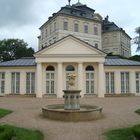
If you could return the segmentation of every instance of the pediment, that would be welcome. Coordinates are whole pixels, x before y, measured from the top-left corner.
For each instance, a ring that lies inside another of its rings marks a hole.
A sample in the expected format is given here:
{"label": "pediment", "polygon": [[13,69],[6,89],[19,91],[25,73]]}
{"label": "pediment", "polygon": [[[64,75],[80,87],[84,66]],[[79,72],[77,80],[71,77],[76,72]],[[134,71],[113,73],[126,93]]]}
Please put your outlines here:
{"label": "pediment", "polygon": [[57,42],[46,48],[45,48],[42,50],[36,53],[36,55],[68,55],[66,54],[71,55],[77,55],[75,54],[80,55],[78,54],[83,55],[81,54],[85,55],[89,55],[87,54],[92,55],[90,54],[95,55],[96,55],[100,54],[98,55],[104,54],[103,52],[82,41],[72,36],[67,36],[67,37]]}

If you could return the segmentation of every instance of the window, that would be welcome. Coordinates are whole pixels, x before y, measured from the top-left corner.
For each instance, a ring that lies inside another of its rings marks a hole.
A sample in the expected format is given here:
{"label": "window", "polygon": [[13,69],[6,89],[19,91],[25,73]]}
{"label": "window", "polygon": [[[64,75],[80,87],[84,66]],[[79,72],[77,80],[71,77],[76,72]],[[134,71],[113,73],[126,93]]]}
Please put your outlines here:
{"label": "window", "polygon": [[48,31],[46,27],[45,36],[46,38],[48,35]]}
{"label": "window", "polygon": [[44,37],[44,30],[42,30],[41,33],[41,38],[43,41]]}
{"label": "window", "polygon": [[129,72],[121,72],[121,93],[129,93]]}
{"label": "window", "polygon": [[74,25],[74,30],[75,32],[79,32],[79,26],[76,22]]}
{"label": "window", "polygon": [[84,25],[84,33],[88,33],[88,25]]}
{"label": "window", "polygon": [[52,25],[50,23],[50,35],[52,32]]}
{"label": "window", "polygon": [[54,31],[56,31],[56,22],[54,22]]}
{"label": "window", "polygon": [[105,73],[106,79],[106,93],[109,94],[114,93],[114,72],[107,72]]}
{"label": "window", "polygon": [[94,27],[94,35],[98,35],[98,28],[96,27]]}
{"label": "window", "polygon": [[87,66],[85,70],[86,72],[86,94],[94,94],[94,70],[93,66],[89,65],[90,66]]}
{"label": "window", "polygon": [[20,73],[18,72],[15,72],[11,73],[11,93],[18,94],[19,94],[20,90]]}
{"label": "window", "polygon": [[68,30],[68,23],[69,22],[65,21],[64,20],[63,25],[64,30]]}
{"label": "window", "polygon": [[136,93],[140,93],[140,72],[136,72],[135,76],[136,78]]}
{"label": "window", "polygon": [[4,94],[5,92],[5,73],[4,72],[0,72],[0,94]]}
{"label": "window", "polygon": [[50,65],[50,67],[49,65],[46,69],[46,93],[49,94],[55,94],[55,68],[54,67]]}
{"label": "window", "polygon": [[27,73],[26,74],[26,93],[32,93],[30,94],[35,93],[35,73],[33,72],[29,72]]}

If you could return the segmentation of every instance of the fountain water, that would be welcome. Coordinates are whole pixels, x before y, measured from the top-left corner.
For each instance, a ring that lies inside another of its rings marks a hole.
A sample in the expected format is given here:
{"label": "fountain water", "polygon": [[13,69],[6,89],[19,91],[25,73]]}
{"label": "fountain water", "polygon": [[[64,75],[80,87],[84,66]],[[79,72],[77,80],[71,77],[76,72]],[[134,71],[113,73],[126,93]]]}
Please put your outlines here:
{"label": "fountain water", "polygon": [[49,105],[42,108],[42,112],[44,116],[50,119],[65,121],[87,121],[101,118],[102,116],[102,107],[89,105],[80,105],[80,101],[79,100],[81,96],[80,95],[81,90],[77,90],[75,85],[75,81],[76,75],[73,73],[68,75],[68,90],[63,90],[64,94],[63,99],[64,97],[64,104],[53,105]]}

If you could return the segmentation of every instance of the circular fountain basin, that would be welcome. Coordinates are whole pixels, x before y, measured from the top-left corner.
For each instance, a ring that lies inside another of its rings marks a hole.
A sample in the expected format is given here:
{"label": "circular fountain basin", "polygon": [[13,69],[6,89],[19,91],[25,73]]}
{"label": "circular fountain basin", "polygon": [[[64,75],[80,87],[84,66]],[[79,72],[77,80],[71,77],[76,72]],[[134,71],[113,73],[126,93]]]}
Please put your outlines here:
{"label": "circular fountain basin", "polygon": [[102,118],[102,107],[89,105],[80,105],[80,110],[64,110],[64,105],[62,104],[59,104],[55,105],[49,105],[45,107],[42,108],[42,112],[45,117],[49,119],[64,121],[88,121],[97,119]]}

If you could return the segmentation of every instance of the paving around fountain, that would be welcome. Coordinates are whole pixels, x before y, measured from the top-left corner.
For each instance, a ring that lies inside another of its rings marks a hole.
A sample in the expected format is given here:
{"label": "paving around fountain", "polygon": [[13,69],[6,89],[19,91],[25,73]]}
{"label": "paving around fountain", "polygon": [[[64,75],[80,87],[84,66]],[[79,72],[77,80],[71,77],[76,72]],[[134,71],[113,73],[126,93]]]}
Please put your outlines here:
{"label": "paving around fountain", "polygon": [[140,116],[134,113],[136,109],[140,108],[140,97],[118,97],[112,98],[114,97],[106,98],[81,98],[81,104],[86,104],[103,106],[103,113],[104,117],[102,119],[84,122],[69,122],[55,121],[47,119],[42,116],[42,110],[41,108],[46,105],[57,104],[62,104],[64,103],[64,99],[51,99],[43,98],[43,99],[19,97],[0,97],[0,108],[5,108],[10,109],[14,111],[13,113],[1,119],[0,120],[0,124],[3,123],[12,124],[21,127],[29,128],[33,129],[37,129],[43,132],[45,136],[45,140],[105,140],[104,136],[102,136],[102,133],[106,131],[114,128],[127,127],[132,126],[135,124],[140,123]]}

